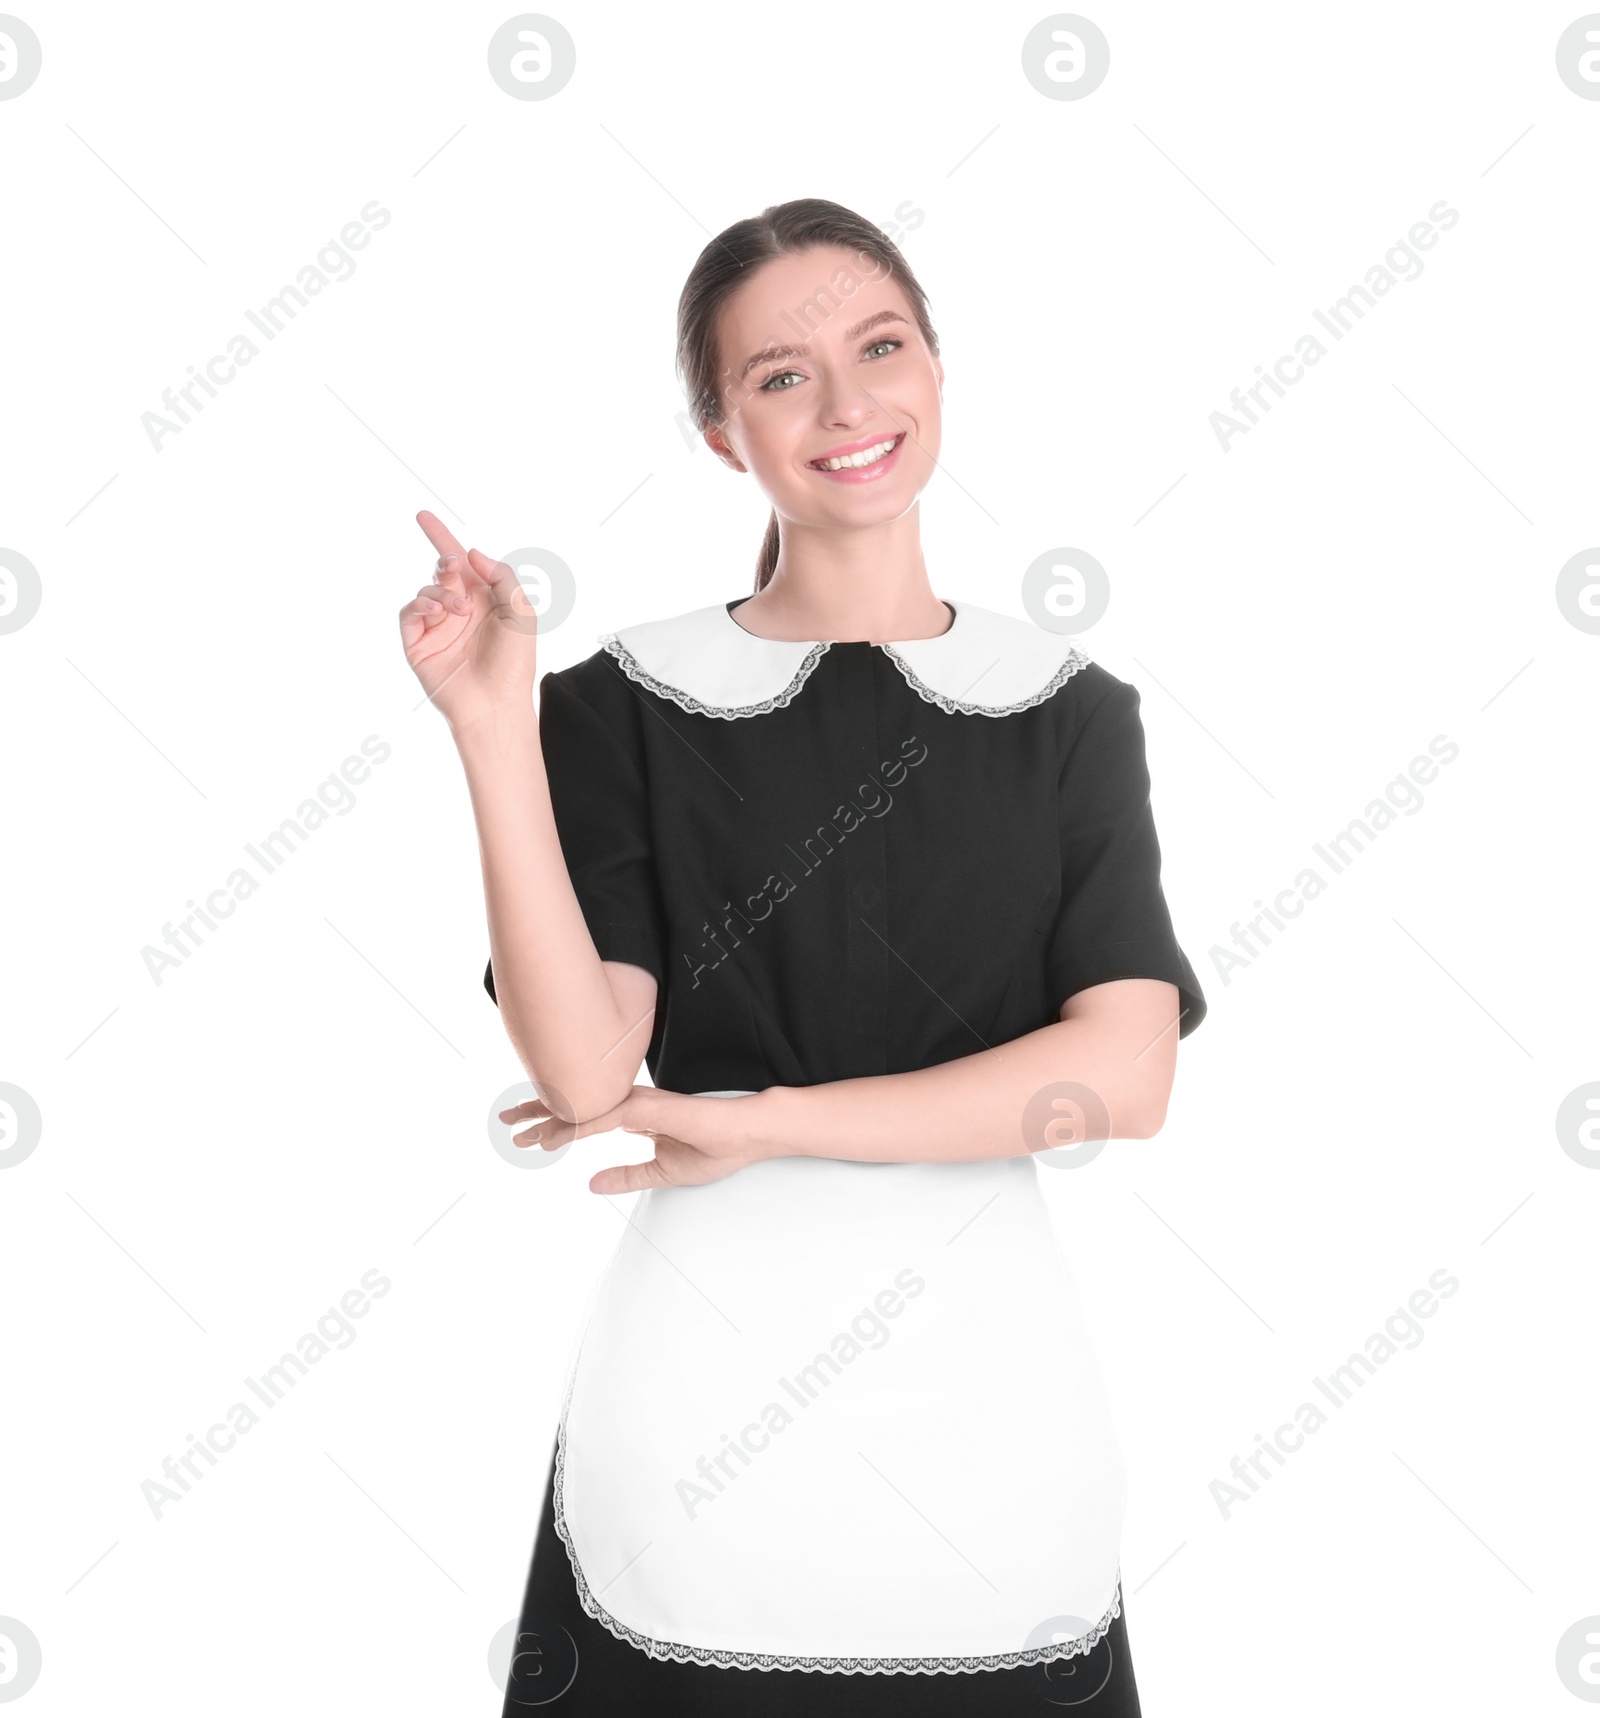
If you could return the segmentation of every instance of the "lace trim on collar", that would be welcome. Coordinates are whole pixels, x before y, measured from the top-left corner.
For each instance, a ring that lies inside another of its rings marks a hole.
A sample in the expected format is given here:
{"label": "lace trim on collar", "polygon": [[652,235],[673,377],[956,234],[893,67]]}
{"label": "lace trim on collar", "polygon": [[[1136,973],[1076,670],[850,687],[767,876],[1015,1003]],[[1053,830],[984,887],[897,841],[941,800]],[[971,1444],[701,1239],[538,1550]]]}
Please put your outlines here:
{"label": "lace trim on collar", "polygon": [[[1068,1641],[994,1654],[945,1657],[933,1656],[879,1657],[849,1656],[805,1656],[701,1647],[655,1639],[627,1626],[611,1615],[592,1594],[565,1522],[563,1488],[567,1412],[564,1406],[558,1429],[553,1481],[553,1511],[556,1531],[567,1551],[582,1609],[615,1637],[645,1652],[652,1659],[720,1668],[815,1671],[853,1674],[952,1673],[1006,1669],[1061,1660],[1090,1652],[1106,1634],[1120,1611],[1120,1568],[1108,1610],[1086,1633]],[[724,710],[707,710],[715,716],[738,713]]]}
{"label": "lace trim on collar", "polygon": [[880,646],[894,662],[909,685],[922,698],[949,713],[976,714],[1004,716],[1038,704],[1053,694],[1072,675],[1089,664],[1090,659],[1076,646],[1071,646],[1067,656],[1046,684],[1028,697],[1003,706],[994,707],[953,697],[929,687],[915,672],[908,661],[890,643]]}
{"label": "lace trim on collar", "polygon": [[804,683],[830,646],[826,641],[815,643],[803,659],[790,682],[780,693],[755,703],[733,706],[713,706],[648,673],[614,632],[600,638],[601,647],[614,657],[627,675],[658,695],[669,699],[688,712],[728,719],[757,715],[788,704],[797,696]]}

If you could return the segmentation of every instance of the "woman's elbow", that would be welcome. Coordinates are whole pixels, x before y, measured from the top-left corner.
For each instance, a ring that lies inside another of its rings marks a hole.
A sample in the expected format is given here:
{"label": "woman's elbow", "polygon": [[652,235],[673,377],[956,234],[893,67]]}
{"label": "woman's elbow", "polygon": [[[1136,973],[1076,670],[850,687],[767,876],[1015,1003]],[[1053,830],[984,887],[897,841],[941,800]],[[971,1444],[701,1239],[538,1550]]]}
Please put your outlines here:
{"label": "woman's elbow", "polygon": [[507,1029],[517,1057],[542,1102],[562,1121],[584,1125],[601,1118],[619,1106],[632,1090],[635,1076],[616,1056],[609,1060],[588,1054],[551,1055],[548,1050],[539,1055]]}
{"label": "woman's elbow", "polygon": [[1159,1134],[1164,1126],[1166,1117],[1166,1107],[1164,1103],[1157,1107],[1138,1108],[1126,1128],[1119,1130],[1125,1137],[1142,1140],[1152,1138]]}
{"label": "woman's elbow", "polygon": [[607,1070],[592,1068],[557,1070],[551,1078],[539,1073],[530,1075],[544,1102],[562,1120],[584,1126],[601,1119],[619,1106],[632,1091],[632,1079],[621,1081]]}
{"label": "woman's elbow", "polygon": [[1171,1080],[1164,1078],[1157,1082],[1146,1082],[1128,1096],[1117,1132],[1124,1137],[1139,1139],[1153,1138],[1162,1131],[1166,1121],[1171,1089]]}

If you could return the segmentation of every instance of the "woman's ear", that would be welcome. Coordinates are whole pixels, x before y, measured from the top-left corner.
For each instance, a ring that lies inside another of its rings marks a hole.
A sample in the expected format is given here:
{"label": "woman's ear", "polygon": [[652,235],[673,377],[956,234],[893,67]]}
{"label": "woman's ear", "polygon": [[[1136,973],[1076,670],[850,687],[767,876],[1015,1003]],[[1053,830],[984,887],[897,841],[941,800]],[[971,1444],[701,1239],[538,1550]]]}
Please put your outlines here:
{"label": "woman's ear", "polygon": [[721,426],[712,425],[703,432],[703,439],[710,450],[724,463],[737,472],[745,472],[747,468],[729,446]]}

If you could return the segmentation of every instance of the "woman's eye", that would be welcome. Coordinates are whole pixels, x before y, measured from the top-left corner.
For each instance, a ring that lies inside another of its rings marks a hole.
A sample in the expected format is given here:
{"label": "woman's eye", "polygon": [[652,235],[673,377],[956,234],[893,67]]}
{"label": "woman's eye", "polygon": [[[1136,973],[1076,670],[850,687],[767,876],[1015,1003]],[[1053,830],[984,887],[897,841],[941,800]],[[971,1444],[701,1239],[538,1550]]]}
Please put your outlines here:
{"label": "woman's eye", "polygon": [[[792,381],[803,380],[803,376],[798,372],[792,370],[778,373],[766,379],[760,386],[760,391],[789,391],[788,384]],[[865,355],[870,357],[879,354],[886,354],[900,348],[904,343],[897,339],[885,339],[874,343],[865,349]]]}

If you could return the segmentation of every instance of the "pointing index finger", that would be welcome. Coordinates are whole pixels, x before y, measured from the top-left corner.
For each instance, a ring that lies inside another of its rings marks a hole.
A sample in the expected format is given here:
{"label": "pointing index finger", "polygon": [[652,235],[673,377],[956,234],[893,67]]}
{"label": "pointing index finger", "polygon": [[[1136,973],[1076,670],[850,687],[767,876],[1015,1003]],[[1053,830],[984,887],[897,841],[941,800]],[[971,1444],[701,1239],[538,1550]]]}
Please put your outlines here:
{"label": "pointing index finger", "polygon": [[430,511],[422,510],[416,516],[417,523],[440,554],[465,555],[463,547],[439,518]]}

